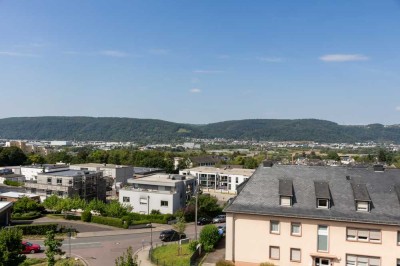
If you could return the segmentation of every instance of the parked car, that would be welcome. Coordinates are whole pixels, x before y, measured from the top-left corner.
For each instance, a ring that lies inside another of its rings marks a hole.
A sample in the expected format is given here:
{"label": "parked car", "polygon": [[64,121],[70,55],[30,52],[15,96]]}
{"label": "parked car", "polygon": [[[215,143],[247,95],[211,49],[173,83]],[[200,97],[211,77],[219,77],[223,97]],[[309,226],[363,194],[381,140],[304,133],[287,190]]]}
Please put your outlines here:
{"label": "parked car", "polygon": [[33,244],[29,242],[25,241],[23,241],[22,244],[22,252],[20,253],[32,253],[30,254],[36,253],[41,251],[41,249],[40,245],[36,244]]}
{"label": "parked car", "polygon": [[161,241],[167,242],[168,241],[178,241],[178,240],[186,238],[186,234],[180,234],[176,231],[171,229],[172,230],[165,230],[161,232],[159,237]]}
{"label": "parked car", "polygon": [[200,225],[204,225],[212,223],[212,219],[205,217],[201,217],[197,220],[197,224]]}
{"label": "parked car", "polygon": [[213,223],[225,223],[226,221],[226,215],[219,215],[213,218]]}

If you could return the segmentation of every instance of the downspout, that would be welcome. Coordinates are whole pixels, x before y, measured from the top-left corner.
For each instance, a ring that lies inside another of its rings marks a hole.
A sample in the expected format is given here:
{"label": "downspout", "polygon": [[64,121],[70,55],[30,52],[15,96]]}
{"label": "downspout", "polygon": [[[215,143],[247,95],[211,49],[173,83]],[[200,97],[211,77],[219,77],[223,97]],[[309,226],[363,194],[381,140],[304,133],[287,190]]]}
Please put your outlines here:
{"label": "downspout", "polygon": [[233,214],[232,219],[233,217],[232,230],[232,261],[235,262],[235,237],[236,239],[235,234],[235,214]]}

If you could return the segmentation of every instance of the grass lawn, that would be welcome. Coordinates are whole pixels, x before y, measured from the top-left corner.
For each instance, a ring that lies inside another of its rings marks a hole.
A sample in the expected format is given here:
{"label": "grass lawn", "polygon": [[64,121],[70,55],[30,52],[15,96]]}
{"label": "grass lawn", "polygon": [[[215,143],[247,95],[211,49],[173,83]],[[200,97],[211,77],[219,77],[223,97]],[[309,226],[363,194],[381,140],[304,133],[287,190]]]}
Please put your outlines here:
{"label": "grass lawn", "polygon": [[[21,266],[47,266],[47,259],[45,258],[28,258],[24,261],[25,262],[19,265]],[[55,264],[57,266],[84,266],[84,265],[80,260],[76,260],[72,258],[68,258],[70,259],[58,259]]]}
{"label": "grass lawn", "polygon": [[183,244],[181,247],[181,252],[182,253],[178,254],[179,245],[177,244],[169,244],[162,246],[158,247],[153,250],[153,258],[155,262],[158,258],[158,263],[162,265],[169,266],[169,265],[180,266],[185,266],[190,265],[190,258],[192,254],[192,253],[189,249],[189,244]]}

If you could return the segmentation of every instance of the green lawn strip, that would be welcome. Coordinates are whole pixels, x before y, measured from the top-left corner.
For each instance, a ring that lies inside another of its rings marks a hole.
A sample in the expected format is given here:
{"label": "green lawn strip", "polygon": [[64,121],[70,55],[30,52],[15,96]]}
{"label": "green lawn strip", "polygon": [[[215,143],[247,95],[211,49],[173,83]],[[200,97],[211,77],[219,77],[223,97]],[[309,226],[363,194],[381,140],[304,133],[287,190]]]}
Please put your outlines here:
{"label": "green lawn strip", "polygon": [[180,254],[178,253],[179,245],[177,244],[170,244],[158,247],[153,250],[153,257],[154,259],[158,259],[158,261],[161,265],[165,264],[166,266],[168,265],[181,266],[186,266],[190,264],[190,258],[192,254],[192,253],[189,249],[189,244],[184,244],[181,246],[181,250]]}
{"label": "green lawn strip", "polygon": [[[45,258],[28,258],[19,266],[47,266],[47,259]],[[79,260],[75,260],[74,258],[70,258],[68,259],[59,259],[56,261],[55,266],[84,266],[84,264]]]}

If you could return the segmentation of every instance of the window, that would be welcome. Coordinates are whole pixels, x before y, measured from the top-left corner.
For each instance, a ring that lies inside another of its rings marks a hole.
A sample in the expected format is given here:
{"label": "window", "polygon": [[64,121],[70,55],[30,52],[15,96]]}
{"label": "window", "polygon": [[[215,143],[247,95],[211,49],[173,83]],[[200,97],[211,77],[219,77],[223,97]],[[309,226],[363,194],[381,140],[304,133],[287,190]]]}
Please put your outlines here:
{"label": "window", "polygon": [[381,230],[367,229],[347,228],[347,237],[346,235],[347,240],[354,241],[364,242],[381,243]]}
{"label": "window", "polygon": [[397,234],[397,245],[400,245],[400,231],[398,231]]}
{"label": "window", "polygon": [[62,185],[62,179],[61,178],[57,178],[57,185]]}
{"label": "window", "polygon": [[317,246],[318,251],[321,251],[328,252],[328,226],[320,225],[318,227],[318,233]]}
{"label": "window", "polygon": [[52,183],[52,178],[50,177],[47,178],[47,183],[50,184]]}
{"label": "window", "polygon": [[130,197],[128,197],[124,196],[123,198],[123,202],[130,202]]}
{"label": "window", "polygon": [[276,246],[270,246],[270,259],[272,259],[279,260],[280,258],[280,248]]}
{"label": "window", "polygon": [[380,266],[380,258],[378,257],[373,257],[354,255],[346,255],[346,266]]}
{"label": "window", "polygon": [[58,191],[58,195],[59,197],[63,197],[64,194],[63,191]]}
{"label": "window", "polygon": [[270,233],[273,234],[279,234],[280,232],[280,230],[279,221],[271,221],[270,224]]}
{"label": "window", "polygon": [[235,183],[239,183],[238,177],[237,176],[235,181],[237,182]]}
{"label": "window", "polygon": [[72,179],[67,182],[69,183],[67,184],[72,185],[73,181]]}
{"label": "window", "polygon": [[399,266],[400,266],[400,259],[397,259],[397,261],[396,265]]}
{"label": "window", "polygon": [[359,211],[363,211],[368,212],[369,210],[369,202],[363,201],[357,201],[356,206],[357,204],[357,206],[356,210]]}
{"label": "window", "polygon": [[280,205],[283,206],[291,206],[292,204],[292,202],[291,197],[287,196],[281,196],[280,199]]}
{"label": "window", "polygon": [[143,205],[147,205],[147,198],[140,198],[140,204]]}
{"label": "window", "polygon": [[161,206],[164,207],[168,207],[168,201],[165,201],[161,200]]}
{"label": "window", "polygon": [[47,196],[51,196],[52,195],[52,191],[50,190],[46,190],[46,194]]}
{"label": "window", "polygon": [[291,226],[291,235],[296,236],[301,236],[301,224],[299,223],[292,223]]}
{"label": "window", "polygon": [[317,202],[317,207],[319,208],[328,209],[330,207],[329,204],[329,200],[327,199],[318,199]]}
{"label": "window", "polygon": [[301,251],[300,249],[292,248],[290,250],[290,260],[296,262],[301,262]]}

